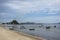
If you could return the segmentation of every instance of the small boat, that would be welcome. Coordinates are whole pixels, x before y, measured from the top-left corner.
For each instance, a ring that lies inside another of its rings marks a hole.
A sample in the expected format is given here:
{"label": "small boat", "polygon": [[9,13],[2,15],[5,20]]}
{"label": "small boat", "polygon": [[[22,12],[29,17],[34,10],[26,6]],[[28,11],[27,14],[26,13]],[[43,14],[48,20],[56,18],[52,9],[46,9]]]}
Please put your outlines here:
{"label": "small boat", "polygon": [[21,26],[20,29],[27,29],[23,26]]}
{"label": "small boat", "polygon": [[41,28],[43,26],[37,26]]}
{"label": "small boat", "polygon": [[58,24],[60,24],[59,22]]}
{"label": "small boat", "polygon": [[13,26],[9,28],[10,30],[14,30],[14,27],[16,26]]}
{"label": "small boat", "polygon": [[56,26],[53,27],[56,28]]}
{"label": "small boat", "polygon": [[50,26],[49,26],[47,27],[46,28],[46,29],[50,29]]}
{"label": "small boat", "polygon": [[36,30],[32,28],[28,30],[33,31]]}
{"label": "small boat", "polygon": [[14,30],[14,28],[9,28],[10,30]]}

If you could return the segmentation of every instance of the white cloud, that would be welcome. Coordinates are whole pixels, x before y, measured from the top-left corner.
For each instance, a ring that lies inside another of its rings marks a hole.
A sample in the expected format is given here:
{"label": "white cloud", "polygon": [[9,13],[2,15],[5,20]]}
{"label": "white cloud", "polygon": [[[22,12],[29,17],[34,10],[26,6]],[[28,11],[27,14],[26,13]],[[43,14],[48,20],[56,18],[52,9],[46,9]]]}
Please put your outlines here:
{"label": "white cloud", "polygon": [[[55,14],[60,13],[59,10],[60,12],[60,0],[12,0],[10,1],[5,3],[5,6],[14,11],[15,14],[16,12],[15,16],[12,12],[11,14],[9,13],[10,14],[6,13],[3,13],[0,15],[4,16],[5,15],[10,16],[8,15],[12,16],[11,15],[13,16],[13,14],[15,18],[16,15],[18,19],[18,17],[22,17],[22,14],[24,18],[24,14],[25,15],[29,13],[36,13],[34,12],[39,13],[51,14]],[[49,16],[47,17],[33,17],[35,18],[31,17],[33,18],[30,17],[26,19],[24,19],[24,21],[28,21],[41,22],[56,22],[60,21],[59,17],[60,17],[60,16]],[[21,18],[19,18],[19,19],[20,19]],[[22,20],[23,20],[23,19],[22,18]]]}
{"label": "white cloud", "polygon": [[[16,10],[18,12],[23,14],[30,13],[30,12],[40,11],[40,10],[44,10],[45,11],[46,8],[48,8],[50,13],[51,13],[51,9],[52,11],[55,11],[55,10],[60,10],[60,7],[58,8],[57,5],[59,5],[60,4],[60,0],[31,0],[31,1],[26,0],[26,1],[24,0],[22,1],[22,0],[19,1],[20,0],[10,1],[10,2],[6,3],[6,6],[7,6],[13,10]],[[58,4],[56,5],[56,4]],[[57,14],[55,13],[55,14]],[[53,14],[54,14],[54,13]]]}

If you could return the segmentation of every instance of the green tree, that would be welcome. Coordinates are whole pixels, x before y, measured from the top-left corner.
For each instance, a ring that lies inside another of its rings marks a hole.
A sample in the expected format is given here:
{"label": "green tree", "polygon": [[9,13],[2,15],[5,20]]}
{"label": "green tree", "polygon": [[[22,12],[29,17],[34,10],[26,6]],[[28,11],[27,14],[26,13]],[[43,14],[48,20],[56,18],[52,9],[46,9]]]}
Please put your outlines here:
{"label": "green tree", "polygon": [[9,23],[13,24],[20,24],[15,20],[14,20]]}

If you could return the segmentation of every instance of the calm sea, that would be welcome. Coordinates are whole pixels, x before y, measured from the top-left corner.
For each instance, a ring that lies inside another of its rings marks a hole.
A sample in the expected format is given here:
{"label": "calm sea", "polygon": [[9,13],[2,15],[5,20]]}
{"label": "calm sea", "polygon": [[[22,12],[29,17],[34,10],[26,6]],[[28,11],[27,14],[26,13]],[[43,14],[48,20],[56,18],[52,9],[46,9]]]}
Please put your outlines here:
{"label": "calm sea", "polygon": [[[38,24],[34,24],[36,25],[32,24],[23,25],[9,25],[5,24],[4,27],[8,29],[12,27],[13,26],[15,28],[13,29],[19,32],[23,32],[27,34],[39,37],[41,37],[45,38],[49,40],[60,40],[60,24],[54,23],[43,23],[42,25]],[[47,27],[50,26],[50,29],[46,29],[46,27]],[[33,30],[28,30],[30,29],[35,29]],[[57,27],[54,27],[55,26]],[[22,27],[24,28],[21,28]]]}

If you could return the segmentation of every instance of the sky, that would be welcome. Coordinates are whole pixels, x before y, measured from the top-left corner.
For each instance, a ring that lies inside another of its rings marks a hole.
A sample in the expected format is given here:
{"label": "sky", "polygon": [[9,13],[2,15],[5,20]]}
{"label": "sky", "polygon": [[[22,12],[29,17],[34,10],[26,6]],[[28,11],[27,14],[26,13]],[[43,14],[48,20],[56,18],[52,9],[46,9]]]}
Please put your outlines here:
{"label": "sky", "polygon": [[19,22],[31,22],[44,23],[59,23],[60,21],[60,0],[0,0],[0,23],[4,22],[8,22],[13,20],[17,20]]}

